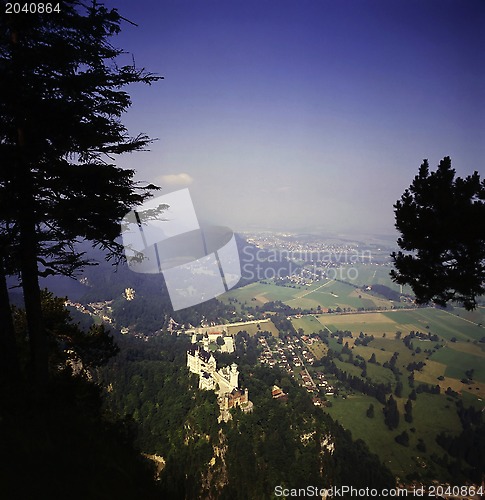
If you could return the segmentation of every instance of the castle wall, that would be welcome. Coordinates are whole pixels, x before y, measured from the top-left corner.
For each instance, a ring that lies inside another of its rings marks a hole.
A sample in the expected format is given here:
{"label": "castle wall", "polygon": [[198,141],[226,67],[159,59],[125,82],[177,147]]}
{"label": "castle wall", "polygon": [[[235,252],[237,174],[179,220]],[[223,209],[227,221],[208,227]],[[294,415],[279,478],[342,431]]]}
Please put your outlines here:
{"label": "castle wall", "polygon": [[199,389],[204,390],[215,390],[217,385],[221,410],[228,410],[234,407],[243,405],[242,407],[244,412],[249,402],[247,389],[244,390],[238,389],[238,380],[239,374],[236,363],[230,365],[216,370],[216,362],[213,356],[207,352],[199,349],[187,352],[187,366],[191,372],[199,375]]}

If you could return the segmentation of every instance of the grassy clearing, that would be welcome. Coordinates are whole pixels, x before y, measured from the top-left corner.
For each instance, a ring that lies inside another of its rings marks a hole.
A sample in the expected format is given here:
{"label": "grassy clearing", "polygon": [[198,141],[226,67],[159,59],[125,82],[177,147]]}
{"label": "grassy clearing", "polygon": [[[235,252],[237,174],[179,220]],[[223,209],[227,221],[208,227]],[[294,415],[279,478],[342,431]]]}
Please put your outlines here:
{"label": "grassy clearing", "polygon": [[468,406],[472,406],[476,408],[476,409],[480,409],[485,407],[485,401],[482,396],[480,396],[476,394],[468,392],[463,392],[462,396],[464,405],[467,407]]}
{"label": "grassy clearing", "polygon": [[[413,404],[413,423],[404,422],[402,407],[406,398],[398,399],[401,415],[399,427],[392,431],[388,430],[384,423],[382,407],[375,399],[365,395],[353,395],[344,400],[340,398],[332,399],[332,407],[325,409],[331,416],[352,432],[353,437],[363,439],[368,445],[371,451],[379,455],[382,461],[398,476],[402,477],[416,470],[416,459],[430,467],[435,467],[430,458],[431,454],[435,453],[440,456],[445,451],[436,444],[436,436],[443,430],[457,435],[461,427],[454,403],[450,402],[442,395],[434,395],[422,393]],[[404,430],[408,433],[410,440],[410,447],[404,447],[395,443],[394,438]],[[366,418],[366,411],[370,404],[374,404],[375,412],[375,418]],[[418,451],[416,447],[419,439],[423,440],[426,446],[426,453]],[[479,399],[470,397],[470,401],[476,403]]]}
{"label": "grassy clearing", "polygon": [[[346,281],[360,287],[364,286],[370,286],[374,284],[380,284],[388,287],[395,291],[400,292],[400,286],[392,281],[390,277],[390,272],[393,267],[390,265],[386,265],[366,264],[356,263],[350,266],[356,269],[357,273],[343,272],[342,274],[344,281]],[[402,290],[404,294],[412,294],[412,290],[408,286],[404,286]],[[354,279],[349,279],[349,275]]]}
{"label": "grassy clearing", "polygon": [[292,318],[292,322],[293,326],[297,332],[301,327],[306,335],[318,332],[323,329],[322,324],[313,316],[304,316],[300,318]]}
{"label": "grassy clearing", "polygon": [[446,365],[445,376],[452,378],[460,379],[465,377],[465,370],[474,369],[474,375],[473,379],[479,382],[485,382],[485,365],[481,350],[479,355],[475,355],[467,352],[461,352],[447,346],[433,354],[432,360]]}
{"label": "grassy clearing", "polygon": [[311,351],[315,358],[315,359],[319,359],[323,357],[328,351],[328,347],[322,342],[315,342],[307,346],[310,351]]}
{"label": "grassy clearing", "polygon": [[[367,443],[371,451],[379,455],[382,461],[398,476],[402,478],[416,470],[416,458],[430,466],[433,466],[430,456],[433,452],[440,455],[444,452],[435,442],[436,435],[440,432],[441,428],[461,428],[454,407],[445,408],[447,403],[446,398],[438,396],[433,400],[427,394],[419,396],[413,409],[416,415],[415,421],[419,421],[419,428],[415,427],[415,433],[410,430],[415,425],[406,423],[401,415],[399,428],[390,432],[385,425],[381,406],[375,399],[365,395],[354,395],[345,400],[340,398],[332,399],[333,406],[325,409],[332,417],[352,432],[353,439],[362,439]],[[410,447],[404,447],[395,442],[393,438],[405,430],[409,433],[410,439]],[[426,444],[427,450],[424,454],[416,449],[420,437]],[[375,418],[367,418],[366,412],[370,404],[374,404],[375,412]],[[442,423],[438,427],[428,416],[438,415]],[[432,408],[433,412],[427,412],[426,408]]]}
{"label": "grassy clearing", "polygon": [[426,360],[426,365],[422,371],[417,371],[415,374],[415,381],[425,383],[432,385],[440,384],[439,383],[438,377],[445,375],[446,369],[446,364],[431,360]]}
{"label": "grassy clearing", "polygon": [[393,385],[395,385],[395,378],[390,370],[376,364],[368,363],[367,366],[367,374],[370,379],[375,383],[386,383],[390,382]]}
{"label": "grassy clearing", "polygon": [[330,330],[335,331],[335,329],[344,330],[349,330],[357,335],[362,331],[367,334],[371,334],[375,336],[381,336],[385,333],[394,335],[395,331],[397,330],[396,323],[387,317],[382,313],[377,312],[375,313],[335,314],[328,315],[324,314],[317,317],[318,321],[323,325],[328,327]]}
{"label": "grassy clearing", "polygon": [[340,370],[344,371],[350,375],[354,376],[359,377],[361,376],[362,370],[360,367],[355,366],[352,364],[340,361],[341,360],[336,359],[337,360],[334,360],[335,364]]}
{"label": "grassy clearing", "polygon": [[443,395],[437,395],[420,393],[413,405],[413,415],[414,419],[413,424],[402,423],[403,427],[409,426],[412,427],[416,422],[417,432],[425,441],[428,449],[428,453],[434,452],[438,454],[442,454],[444,450],[435,443],[435,436],[443,431],[449,432],[452,434],[458,434],[461,430],[461,424],[457,414],[455,404],[451,402]]}
{"label": "grassy clearing", "polygon": [[[232,325],[226,325],[230,335],[236,335],[240,331],[245,331],[252,336],[261,331],[268,331],[275,337],[279,337],[279,332],[274,324],[271,320],[267,321],[262,320],[257,323],[255,322],[250,323],[242,325],[230,326]],[[260,328],[257,327],[259,323]]]}
{"label": "grassy clearing", "polygon": [[376,361],[382,365],[384,362],[389,361],[393,353],[388,351],[383,351],[380,349],[372,347],[372,345],[364,346],[354,346],[352,350],[354,355],[359,355],[363,357],[367,362],[371,357],[375,353]]}

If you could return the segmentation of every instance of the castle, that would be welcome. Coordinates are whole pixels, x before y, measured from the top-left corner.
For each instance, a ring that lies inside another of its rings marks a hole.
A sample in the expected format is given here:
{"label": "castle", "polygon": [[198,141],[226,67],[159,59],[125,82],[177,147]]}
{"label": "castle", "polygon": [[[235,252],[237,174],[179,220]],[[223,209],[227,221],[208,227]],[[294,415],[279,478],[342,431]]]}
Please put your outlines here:
{"label": "castle", "polygon": [[229,410],[235,407],[239,407],[244,411],[251,411],[253,406],[251,402],[248,398],[248,390],[239,388],[239,374],[237,365],[233,362],[231,366],[224,367],[217,370],[216,361],[212,354],[199,347],[195,347],[187,351],[187,366],[190,372],[199,375],[199,389],[206,390],[215,390],[218,394],[218,400],[221,413],[221,418],[226,421],[230,418]]}

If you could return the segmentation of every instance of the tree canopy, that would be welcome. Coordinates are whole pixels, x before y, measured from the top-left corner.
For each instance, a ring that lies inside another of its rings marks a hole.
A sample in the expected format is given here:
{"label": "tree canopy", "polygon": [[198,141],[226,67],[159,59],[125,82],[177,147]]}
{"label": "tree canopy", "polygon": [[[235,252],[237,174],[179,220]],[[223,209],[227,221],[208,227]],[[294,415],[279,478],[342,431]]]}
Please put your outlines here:
{"label": "tree canopy", "polygon": [[464,178],[456,177],[449,157],[444,157],[435,172],[430,172],[428,161],[424,160],[417,175],[410,186],[394,206],[396,221],[395,226],[402,236],[397,240],[401,251],[391,253],[396,268],[390,273],[396,283],[410,285],[415,294],[417,303],[422,304],[432,302],[444,306],[450,300],[461,302],[468,311],[477,307],[477,297],[485,293],[485,180],[481,181],[478,171]]}
{"label": "tree canopy", "polygon": [[119,248],[114,240],[119,233],[119,221],[133,206],[142,202],[148,194],[133,181],[134,171],[116,167],[115,155],[144,149],[151,140],[144,133],[132,138],[120,119],[132,102],[123,87],[140,82],[149,84],[160,78],[136,67],[133,62],[119,67],[117,59],[125,53],[112,45],[110,39],[120,31],[121,17],[116,9],[110,10],[94,2],[88,7],[77,1],[63,2],[61,12],[55,15],[35,14],[2,14],[0,46],[0,132],[1,192],[0,211],[4,234],[8,227],[10,239],[9,256],[19,257],[17,249],[27,218],[35,225],[37,258],[42,267],[41,274],[70,273],[85,262],[73,251],[72,244],[79,237],[88,239],[117,253]]}

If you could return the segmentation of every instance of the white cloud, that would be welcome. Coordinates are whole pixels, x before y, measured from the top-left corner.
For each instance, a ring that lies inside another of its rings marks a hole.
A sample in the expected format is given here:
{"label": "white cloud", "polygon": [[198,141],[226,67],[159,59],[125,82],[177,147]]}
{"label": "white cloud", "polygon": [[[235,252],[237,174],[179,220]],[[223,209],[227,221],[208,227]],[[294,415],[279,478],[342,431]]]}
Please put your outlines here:
{"label": "white cloud", "polygon": [[177,174],[170,174],[158,176],[155,181],[157,183],[163,188],[165,186],[184,186],[188,185],[192,183],[194,179],[190,175],[186,173],[179,173]]}

